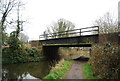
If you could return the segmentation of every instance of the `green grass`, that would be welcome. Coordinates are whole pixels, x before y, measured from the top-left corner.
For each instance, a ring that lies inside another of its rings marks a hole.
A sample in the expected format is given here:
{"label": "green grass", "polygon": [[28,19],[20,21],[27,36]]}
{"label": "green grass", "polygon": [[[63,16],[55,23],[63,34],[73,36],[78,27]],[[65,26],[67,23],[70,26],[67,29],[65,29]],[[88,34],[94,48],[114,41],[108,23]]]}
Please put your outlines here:
{"label": "green grass", "polygon": [[72,65],[73,61],[72,60],[69,60],[62,62],[56,66],[56,67],[52,69],[48,75],[43,78],[43,80],[46,80],[44,81],[51,79],[56,79],[57,81],[61,79],[63,79],[65,73],[69,70]]}
{"label": "green grass", "polygon": [[99,78],[93,76],[94,71],[93,70],[91,66],[87,63],[85,65],[84,63],[83,69],[85,78],[90,80],[91,81],[95,81]]}

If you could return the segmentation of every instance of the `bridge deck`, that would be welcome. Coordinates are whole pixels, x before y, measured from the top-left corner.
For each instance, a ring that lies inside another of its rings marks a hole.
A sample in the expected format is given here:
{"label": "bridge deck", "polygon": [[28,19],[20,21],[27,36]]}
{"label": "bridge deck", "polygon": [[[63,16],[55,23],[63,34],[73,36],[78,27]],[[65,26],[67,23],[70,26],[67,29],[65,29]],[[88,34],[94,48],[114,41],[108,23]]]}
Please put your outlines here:
{"label": "bridge deck", "polygon": [[[54,46],[69,47],[67,46],[72,47],[90,47],[92,43],[98,43],[99,41],[99,27],[97,26],[92,26],[94,27],[89,27],[85,28],[72,30],[59,32],[55,33],[47,34],[43,35],[39,35],[41,36],[45,39],[42,40],[41,38],[39,41],[41,45],[46,46]],[[87,33],[89,35],[84,35]],[[79,29],[79,33],[78,31]]]}
{"label": "bridge deck", "polygon": [[47,44],[51,45],[49,44],[53,45],[57,45],[55,44],[59,45],[57,44],[62,45],[69,44],[67,45],[74,44],[86,44],[90,43],[88,44],[97,43],[99,42],[99,35],[97,34],[95,35],[91,35],[81,36],[71,37],[61,38],[51,39],[43,40],[39,40],[40,44],[43,45],[49,45]]}

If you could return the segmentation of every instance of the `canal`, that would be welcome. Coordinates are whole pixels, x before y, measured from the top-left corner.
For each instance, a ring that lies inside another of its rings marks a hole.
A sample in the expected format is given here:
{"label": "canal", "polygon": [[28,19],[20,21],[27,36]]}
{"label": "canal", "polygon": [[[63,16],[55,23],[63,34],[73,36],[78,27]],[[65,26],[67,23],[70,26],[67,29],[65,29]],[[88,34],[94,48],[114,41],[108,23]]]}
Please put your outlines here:
{"label": "canal", "polygon": [[43,61],[39,62],[34,62],[26,63],[12,64],[3,65],[2,68],[2,73],[3,71],[2,78],[3,76],[3,81],[12,81],[10,80],[14,81],[13,80],[17,81],[21,80],[21,81],[25,79],[39,79],[40,80],[44,77],[50,72],[51,66],[54,66],[55,64],[55,63],[48,61]]}

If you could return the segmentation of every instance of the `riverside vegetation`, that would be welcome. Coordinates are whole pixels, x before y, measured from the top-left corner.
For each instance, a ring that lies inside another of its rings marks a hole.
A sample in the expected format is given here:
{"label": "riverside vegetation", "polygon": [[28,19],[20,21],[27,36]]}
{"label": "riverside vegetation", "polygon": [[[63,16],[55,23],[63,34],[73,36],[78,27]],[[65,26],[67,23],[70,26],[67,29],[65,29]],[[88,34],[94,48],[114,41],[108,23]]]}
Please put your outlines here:
{"label": "riverside vegetation", "polygon": [[120,62],[119,64],[120,56],[120,48],[118,46],[112,45],[113,44],[109,43],[109,46],[107,42],[104,46],[102,45],[103,46],[94,45],[92,52],[92,54],[90,60],[89,59],[88,63],[84,64],[83,69],[84,67],[84,70],[85,78],[91,80],[89,81],[94,81],[94,80],[96,81],[96,79],[119,79],[120,67]]}
{"label": "riverside vegetation", "polygon": [[15,31],[11,33],[9,38],[8,39],[7,44],[8,42],[9,47],[5,48],[4,47],[2,51],[3,53],[2,52],[3,56],[2,60],[3,64],[10,63],[21,63],[26,62],[39,61],[42,59],[40,58],[44,58],[40,55],[41,51],[41,50],[34,47],[28,48],[29,47],[25,47],[25,46],[22,41],[21,41],[17,38],[14,36],[16,35],[15,32]]}
{"label": "riverside vegetation", "polygon": [[117,46],[113,45],[110,43],[108,44],[107,42],[107,44],[103,46],[99,46],[97,45],[92,48],[93,50],[92,49],[92,54],[91,58],[89,62],[92,67],[94,71],[94,74],[92,75],[99,77],[97,78],[108,79],[117,79],[119,78],[120,68],[120,48]]}

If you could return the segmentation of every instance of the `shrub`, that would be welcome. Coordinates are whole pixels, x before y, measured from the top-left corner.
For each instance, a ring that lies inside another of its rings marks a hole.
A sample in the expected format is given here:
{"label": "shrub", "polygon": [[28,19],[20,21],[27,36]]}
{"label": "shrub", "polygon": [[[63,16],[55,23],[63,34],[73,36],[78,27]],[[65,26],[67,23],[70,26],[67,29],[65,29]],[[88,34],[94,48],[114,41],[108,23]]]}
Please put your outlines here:
{"label": "shrub", "polygon": [[26,50],[28,54],[28,56],[35,57],[40,55],[40,50],[34,47],[30,48],[26,48]]}
{"label": "shrub", "polygon": [[3,51],[3,57],[8,58],[10,59],[11,63],[14,63],[21,62],[21,58],[23,60],[22,58],[27,56],[27,52],[25,50],[23,43],[17,38],[16,37],[16,31],[12,31],[14,32],[10,33],[10,36],[7,42],[9,44],[9,48],[4,48]]}
{"label": "shrub", "polygon": [[8,42],[9,46],[9,48],[4,48],[3,51],[3,63],[12,63],[25,62],[36,61],[40,61],[41,57],[39,57],[40,53],[40,50],[36,48],[25,48],[25,45],[23,45],[23,41],[22,43],[17,37],[16,39],[16,31],[15,31],[11,33],[9,38],[7,42]]}
{"label": "shrub", "polygon": [[99,78],[114,79],[118,79],[118,76],[120,72],[120,67],[119,69],[120,65],[120,61],[119,63],[120,59],[120,49],[116,46],[111,46],[105,45],[107,46],[95,46],[91,49],[93,49],[92,51],[92,55],[90,60],[90,64],[91,64],[95,72],[95,75],[99,77]]}

